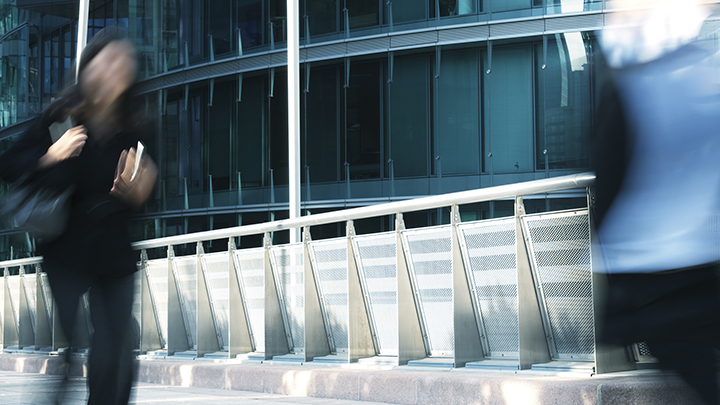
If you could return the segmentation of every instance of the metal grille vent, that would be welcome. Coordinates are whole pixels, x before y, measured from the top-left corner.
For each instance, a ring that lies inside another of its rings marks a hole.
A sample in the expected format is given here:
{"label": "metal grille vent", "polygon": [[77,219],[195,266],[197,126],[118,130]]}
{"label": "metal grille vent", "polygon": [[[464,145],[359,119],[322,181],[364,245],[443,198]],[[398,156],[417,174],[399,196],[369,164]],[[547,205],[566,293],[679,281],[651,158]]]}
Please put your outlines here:
{"label": "metal grille vent", "polygon": [[453,291],[451,229],[449,225],[418,230],[404,231],[402,233],[408,251],[407,258],[419,297],[421,311],[428,338],[431,354],[447,354],[454,350],[453,304]]}
{"label": "metal grille vent", "polygon": [[397,266],[396,234],[393,232],[379,234],[353,237],[353,242],[356,254],[356,261],[368,299],[373,330],[377,338],[378,350],[381,355],[398,355],[398,329]]}
{"label": "metal grille vent", "polygon": [[347,241],[344,237],[339,239],[313,242],[310,245],[319,285],[321,298],[325,310],[326,324],[329,328],[332,338],[335,352],[348,348],[348,327],[349,323]]}
{"label": "metal grille vent", "polygon": [[303,352],[305,344],[304,339],[304,267],[303,246],[301,242],[298,244],[275,247],[270,249],[274,267],[278,276],[279,284],[285,306],[287,321],[291,332],[293,345],[295,352]]}
{"label": "metal grille vent", "polygon": [[190,256],[188,257],[178,257],[174,258],[173,262],[176,272],[176,281],[178,285],[178,293],[186,330],[189,340],[188,345],[196,350],[197,338],[197,256]]}
{"label": "metal grille vent", "polygon": [[640,356],[645,356],[649,357],[653,356],[651,352],[647,343],[645,342],[638,342],[637,345],[638,351]]}
{"label": "metal grille vent", "polygon": [[167,347],[168,300],[168,259],[159,259],[147,261],[147,270],[149,277],[149,287],[151,295],[153,299],[160,330],[159,332],[162,338],[163,343],[163,347]]}
{"label": "metal grille vent", "polygon": [[540,286],[547,318],[552,333],[556,355],[561,357],[589,355],[594,354],[594,325],[591,276],[591,256],[589,240],[589,227],[587,210],[561,213],[529,216],[523,218],[529,232],[533,260]]}
{"label": "metal grille vent", "polygon": [[211,305],[212,305],[216,328],[221,340],[220,345],[224,350],[228,350],[229,340],[229,326],[228,322],[229,318],[229,257],[227,252],[207,254],[203,256],[205,266]]}
{"label": "metal grille vent", "polygon": [[36,278],[36,274],[24,274],[23,279],[26,299],[27,301],[28,311],[30,316],[33,332],[35,332],[36,326],[36,285],[37,281]]}
{"label": "metal grille vent", "polygon": [[264,265],[265,261],[264,248],[235,250],[238,277],[243,286],[244,297],[254,343],[255,350],[258,352],[264,352],[265,348],[264,327],[265,322],[264,318],[265,308],[265,291],[264,276],[265,272]]}
{"label": "metal grille vent", "polygon": [[489,357],[510,353],[519,354],[519,327],[517,289],[517,264],[516,227],[514,218],[507,219],[473,222],[458,225],[464,258],[467,263],[477,305],[480,309],[480,315],[489,350]]}

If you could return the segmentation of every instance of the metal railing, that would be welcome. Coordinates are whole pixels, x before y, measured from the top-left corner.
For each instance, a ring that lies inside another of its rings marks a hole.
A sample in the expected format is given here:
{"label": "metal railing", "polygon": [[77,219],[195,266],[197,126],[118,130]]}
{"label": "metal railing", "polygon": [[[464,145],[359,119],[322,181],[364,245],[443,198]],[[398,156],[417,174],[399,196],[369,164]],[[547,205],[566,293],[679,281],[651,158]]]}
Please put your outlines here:
{"label": "metal railing", "polygon": [[[236,358],[246,361],[337,362],[406,365],[513,369],[562,367],[569,361],[598,373],[628,367],[628,359],[595,343],[595,298],[601,285],[592,271],[591,220],[588,208],[526,215],[522,197],[573,189],[589,189],[595,175],[586,173],[382,204],[265,223],[135,242],[133,248],[141,251],[136,283],[134,315],[140,334],[138,350],[146,356]],[[65,343],[53,317],[52,302],[39,257],[0,262],[5,274],[2,298],[3,349],[56,349]],[[514,198],[516,215],[506,218],[461,222],[459,205]],[[451,224],[405,230],[403,213],[451,206]],[[394,214],[396,222],[395,231],[356,236],[352,221]],[[346,237],[312,241],[312,226],[346,222]],[[273,246],[269,235],[273,232],[303,228],[303,242]],[[236,250],[235,237],[264,234],[264,247]],[[228,238],[228,252],[205,253],[201,242]],[[173,246],[196,243],[195,255],[175,256]],[[167,248],[167,258],[148,260],[146,249]],[[10,276],[7,269],[20,267],[19,275]]]}

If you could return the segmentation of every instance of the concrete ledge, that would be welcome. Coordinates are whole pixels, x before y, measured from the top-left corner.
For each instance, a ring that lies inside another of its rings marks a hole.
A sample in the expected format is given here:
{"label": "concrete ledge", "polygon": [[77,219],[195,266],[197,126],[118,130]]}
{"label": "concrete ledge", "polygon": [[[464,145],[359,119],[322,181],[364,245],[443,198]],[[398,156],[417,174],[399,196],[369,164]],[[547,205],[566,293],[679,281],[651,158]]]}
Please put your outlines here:
{"label": "concrete ledge", "polygon": [[[546,375],[530,372],[513,373],[445,371],[413,371],[397,370],[385,371],[358,369],[315,367],[311,364],[298,366],[201,362],[197,361],[141,360],[138,369],[138,381],[188,387],[236,390],[335,399],[383,402],[399,404],[573,404],[601,405],[608,404],[694,404],[699,403],[693,392],[676,377],[640,372],[611,374],[589,377]],[[41,355],[0,354],[0,370],[49,374],[64,374],[66,366],[61,358]],[[87,366],[84,358],[73,358],[68,373],[73,376],[87,376]]]}

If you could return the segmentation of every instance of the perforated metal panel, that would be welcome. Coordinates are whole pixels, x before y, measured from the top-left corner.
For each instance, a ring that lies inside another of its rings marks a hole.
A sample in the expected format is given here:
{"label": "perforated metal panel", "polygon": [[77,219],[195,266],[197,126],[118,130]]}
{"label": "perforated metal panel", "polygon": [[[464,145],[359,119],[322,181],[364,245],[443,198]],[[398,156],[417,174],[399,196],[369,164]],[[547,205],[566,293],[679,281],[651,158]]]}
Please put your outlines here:
{"label": "perforated metal panel", "polygon": [[550,344],[554,359],[591,357],[594,353],[594,321],[592,297],[592,281],[591,256],[589,240],[589,226],[587,210],[527,216],[523,219],[530,241],[531,256],[539,283],[545,316],[553,338]]}
{"label": "perforated metal panel", "polygon": [[453,294],[451,229],[449,225],[416,230],[408,230],[401,233],[407,249],[406,257],[419,297],[419,302],[422,316],[428,338],[429,347],[432,354],[450,354],[454,349]]}
{"label": "perforated metal panel", "polygon": [[34,333],[36,329],[36,307],[37,309],[36,300],[36,289],[37,291],[36,282],[37,284],[36,274],[25,274],[22,278],[24,283],[25,295],[27,301],[28,313],[29,313],[32,327]]}
{"label": "perforated metal panel", "polygon": [[173,259],[177,285],[181,308],[186,330],[189,334],[189,346],[196,350],[197,344],[197,280],[198,264],[196,255],[186,257],[177,257]]}
{"label": "perforated metal panel", "polygon": [[278,277],[280,290],[285,307],[285,311],[292,338],[292,344],[295,352],[303,352],[305,344],[304,337],[304,268],[303,245],[301,243],[291,245],[274,247],[270,248],[272,264]]}
{"label": "perforated metal panel", "polygon": [[227,252],[205,254],[203,258],[205,265],[211,303],[213,309],[215,320],[215,324],[222,342],[220,344],[224,350],[228,350],[229,340],[229,326],[228,322],[229,316],[229,257]]}
{"label": "perforated metal panel", "polygon": [[316,272],[320,289],[320,294],[332,339],[333,351],[345,351],[348,347],[348,327],[349,323],[347,242],[347,238],[327,240],[310,243],[312,261]]}
{"label": "perforated metal panel", "polygon": [[377,234],[362,236],[356,236],[352,238],[354,248],[356,255],[356,261],[364,287],[368,296],[368,301],[373,329],[377,338],[378,350],[381,355],[398,355],[398,316],[397,279],[397,251],[396,236],[394,232]]}
{"label": "perforated metal panel", "polygon": [[652,354],[647,343],[645,342],[641,342],[637,343],[638,352],[640,356],[645,356],[650,357],[653,355]]}
{"label": "perforated metal panel", "polygon": [[163,341],[163,347],[167,348],[168,304],[168,259],[147,260],[147,270],[149,277],[149,285],[150,293],[152,297],[157,314],[160,331],[159,332]]}
{"label": "perforated metal panel", "polygon": [[238,277],[243,286],[244,298],[254,342],[255,350],[259,352],[265,352],[264,327],[265,297],[264,274],[264,248],[257,248],[255,249],[247,249],[235,251],[237,267],[236,268]]}
{"label": "perforated metal panel", "polygon": [[517,356],[519,352],[519,329],[518,306],[516,225],[514,217],[505,219],[491,220],[465,223],[458,225],[462,252],[470,276],[476,304],[479,309],[482,325],[487,342],[487,357],[504,357],[513,353]]}

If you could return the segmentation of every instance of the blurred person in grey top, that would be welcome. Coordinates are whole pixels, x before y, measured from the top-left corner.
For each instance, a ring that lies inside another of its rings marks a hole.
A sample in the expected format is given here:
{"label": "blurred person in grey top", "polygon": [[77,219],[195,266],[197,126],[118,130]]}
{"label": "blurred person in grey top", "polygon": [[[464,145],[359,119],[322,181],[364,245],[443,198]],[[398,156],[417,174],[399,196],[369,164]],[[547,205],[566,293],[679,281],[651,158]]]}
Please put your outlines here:
{"label": "blurred person in grey top", "polygon": [[718,403],[714,347],[720,337],[720,291],[717,268],[720,257],[717,232],[713,233],[712,224],[720,210],[720,111],[720,57],[713,40],[703,40],[701,34],[709,11],[691,1],[624,1],[626,7],[640,6],[637,10],[614,14],[614,28],[605,29],[601,35],[602,54],[606,69],[601,87],[594,143],[597,200],[596,213],[599,240],[604,263],[595,270],[608,273],[608,292],[600,338],[606,342],[624,345],[645,340],[662,367],[676,371],[709,403]]}

